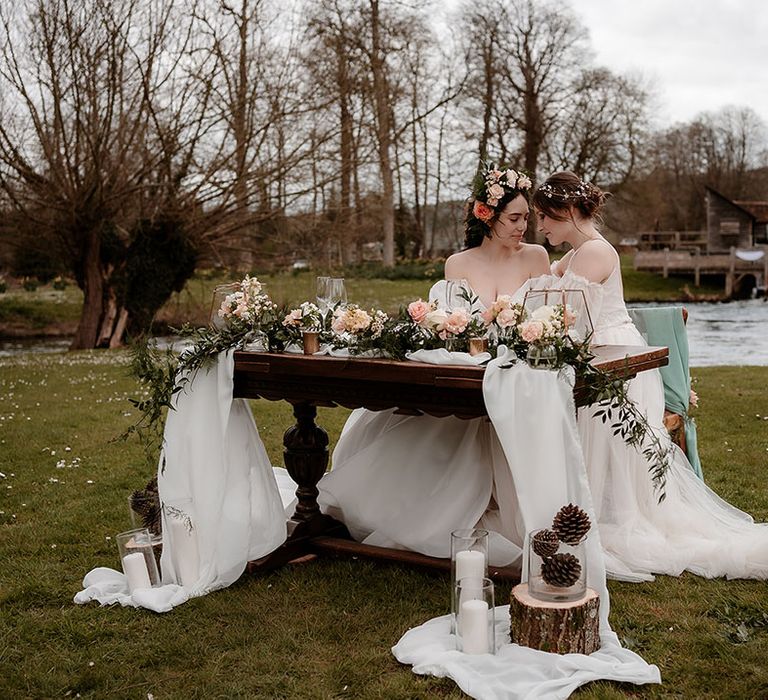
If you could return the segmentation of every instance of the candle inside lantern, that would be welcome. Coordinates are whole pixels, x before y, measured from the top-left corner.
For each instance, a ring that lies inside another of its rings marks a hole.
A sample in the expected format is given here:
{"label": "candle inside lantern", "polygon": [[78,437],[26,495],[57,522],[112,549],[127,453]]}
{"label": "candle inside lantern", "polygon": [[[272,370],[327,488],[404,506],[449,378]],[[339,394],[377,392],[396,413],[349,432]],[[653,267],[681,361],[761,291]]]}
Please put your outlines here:
{"label": "candle inside lantern", "polygon": [[125,555],[122,559],[122,563],[123,571],[128,580],[129,591],[132,593],[137,589],[144,588],[151,588],[151,582],[149,573],[143,552],[135,552]]}
{"label": "candle inside lantern", "polygon": [[475,550],[464,550],[456,553],[455,558],[455,563],[456,569],[455,578],[458,583],[464,578],[469,577],[481,579],[485,577],[486,571],[486,564],[484,552]]}
{"label": "candle inside lantern", "polygon": [[462,645],[463,652],[469,654],[484,654],[490,651],[488,636],[488,615],[489,605],[483,600],[468,600],[461,604],[460,612]]}
{"label": "candle inside lantern", "polygon": [[172,552],[173,562],[178,582],[183,586],[191,586],[197,581],[199,573],[199,558],[197,540],[193,529],[185,519],[172,517],[167,519],[171,530]]}

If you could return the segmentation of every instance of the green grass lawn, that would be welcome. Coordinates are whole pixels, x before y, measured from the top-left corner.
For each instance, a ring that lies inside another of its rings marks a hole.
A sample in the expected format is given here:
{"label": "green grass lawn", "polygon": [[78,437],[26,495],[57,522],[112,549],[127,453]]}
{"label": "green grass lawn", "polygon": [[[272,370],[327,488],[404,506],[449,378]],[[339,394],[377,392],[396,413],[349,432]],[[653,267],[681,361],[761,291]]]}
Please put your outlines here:
{"label": "green grass lawn", "polygon": [[[370,562],[321,560],[290,566],[259,578],[245,577],[229,588],[192,601],[164,615],[128,608],[73,605],[83,574],[95,566],[119,567],[114,535],[130,527],[127,496],[153,474],[138,444],[112,441],[136,416],[126,398],[137,394],[122,352],[90,352],[65,355],[25,356],[0,360],[0,597],[0,698],[157,698],[462,698],[452,681],[417,676],[394,660],[389,649],[408,628],[448,611],[448,577]],[[662,670],[663,685],[642,687],[604,682],[588,685],[576,695],[585,698],[768,698],[766,582],[705,580],[688,574],[644,584],[609,583],[612,599],[611,623],[624,642]],[[697,414],[702,462],[707,480],[726,500],[753,513],[759,520],[768,520],[768,422],[763,407],[768,368],[697,368],[694,378],[701,401]],[[291,423],[287,404],[258,401],[251,405],[273,463],[280,463],[282,431]],[[335,442],[347,413],[344,409],[321,409],[319,419]],[[503,603],[510,589],[501,585],[496,602]]]}

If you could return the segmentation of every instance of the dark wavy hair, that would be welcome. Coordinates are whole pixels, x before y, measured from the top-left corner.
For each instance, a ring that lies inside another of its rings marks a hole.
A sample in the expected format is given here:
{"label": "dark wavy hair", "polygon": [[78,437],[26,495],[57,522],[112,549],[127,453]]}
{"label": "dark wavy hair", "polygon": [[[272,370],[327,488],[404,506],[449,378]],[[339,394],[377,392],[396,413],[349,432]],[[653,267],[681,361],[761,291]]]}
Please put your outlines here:
{"label": "dark wavy hair", "polygon": [[601,221],[601,212],[609,195],[593,184],[584,181],[571,171],[561,171],[550,176],[534,193],[532,199],[533,206],[539,211],[557,221],[563,221],[570,220],[572,209],[577,211],[586,218],[592,218]]}
{"label": "dark wavy hair", "polygon": [[[501,212],[508,203],[521,195],[528,201],[529,195],[528,191],[531,186],[531,179],[524,173],[505,166],[497,166],[493,163],[481,162],[472,184],[472,195],[465,204],[465,217],[464,221],[465,233],[464,249],[480,246],[485,238],[491,238],[491,227]],[[478,218],[473,211],[477,202],[481,203],[492,211],[492,217],[485,219]],[[497,199],[490,200],[494,204],[489,204],[488,188],[493,186],[501,186],[504,192],[503,196]]]}

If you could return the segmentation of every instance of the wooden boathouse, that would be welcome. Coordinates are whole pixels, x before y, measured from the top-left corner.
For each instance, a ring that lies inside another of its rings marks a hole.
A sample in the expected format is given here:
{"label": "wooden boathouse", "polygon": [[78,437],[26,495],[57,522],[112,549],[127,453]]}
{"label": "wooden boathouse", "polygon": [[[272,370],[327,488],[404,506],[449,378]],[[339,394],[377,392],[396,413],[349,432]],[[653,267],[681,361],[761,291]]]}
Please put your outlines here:
{"label": "wooden boathouse", "polygon": [[705,188],[707,229],[703,231],[664,231],[644,232],[638,235],[634,264],[635,269],[660,273],[666,277],[670,274],[692,274],[696,285],[700,285],[701,275],[723,275],[726,296],[746,296],[752,288],[764,293],[768,279],[768,202],[744,201],[733,201],[711,188]]}

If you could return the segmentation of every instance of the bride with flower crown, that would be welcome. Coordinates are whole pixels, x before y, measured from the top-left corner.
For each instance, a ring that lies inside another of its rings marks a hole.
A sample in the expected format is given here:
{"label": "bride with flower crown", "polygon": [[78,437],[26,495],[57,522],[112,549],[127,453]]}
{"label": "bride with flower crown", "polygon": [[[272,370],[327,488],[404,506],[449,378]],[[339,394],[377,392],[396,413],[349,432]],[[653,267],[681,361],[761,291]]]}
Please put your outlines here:
{"label": "bride with flower crown", "polygon": [[[504,453],[491,423],[486,419],[465,420],[454,417],[404,416],[391,411],[374,412],[360,409],[351,413],[332,456],[332,470],[318,483],[321,508],[345,523],[355,539],[374,545],[413,550],[432,556],[449,557],[451,530],[479,526],[492,531],[492,562],[496,565],[509,564],[518,558],[524,535],[514,497],[514,489]],[[446,260],[445,280],[434,285],[429,297],[439,304],[450,306],[457,300],[448,280],[461,280],[474,296],[473,312],[485,311],[499,296],[512,294],[528,280],[549,272],[549,260],[544,247],[523,243],[529,220],[528,194],[532,181],[515,170],[490,168],[478,175],[465,218],[465,249]]]}

